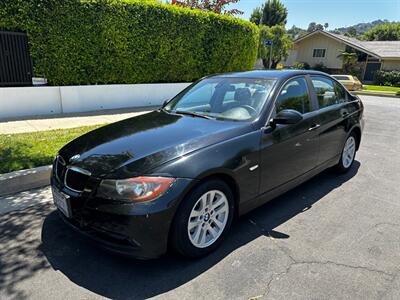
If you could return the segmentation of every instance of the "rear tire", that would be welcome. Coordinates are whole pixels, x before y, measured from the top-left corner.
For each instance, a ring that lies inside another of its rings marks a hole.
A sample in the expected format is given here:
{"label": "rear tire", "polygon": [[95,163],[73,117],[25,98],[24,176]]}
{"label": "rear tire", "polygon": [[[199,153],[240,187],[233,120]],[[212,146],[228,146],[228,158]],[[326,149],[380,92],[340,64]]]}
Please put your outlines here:
{"label": "rear tire", "polygon": [[234,197],[230,188],[223,180],[213,179],[202,183],[189,193],[182,203],[177,212],[173,223],[171,235],[171,243],[173,248],[182,255],[191,258],[197,258],[208,254],[215,250],[219,246],[226,235],[231,225],[234,212]]}
{"label": "rear tire", "polygon": [[349,171],[354,162],[356,154],[357,144],[358,142],[356,134],[352,131],[349,136],[347,138],[342,150],[339,162],[335,167],[337,171],[341,173],[345,173]]}

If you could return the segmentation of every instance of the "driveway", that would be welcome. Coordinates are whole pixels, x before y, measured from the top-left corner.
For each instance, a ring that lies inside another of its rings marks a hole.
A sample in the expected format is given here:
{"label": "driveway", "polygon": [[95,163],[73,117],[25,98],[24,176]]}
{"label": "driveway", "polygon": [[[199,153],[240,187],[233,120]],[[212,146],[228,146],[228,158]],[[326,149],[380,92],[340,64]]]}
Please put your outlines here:
{"label": "driveway", "polygon": [[400,99],[363,96],[366,109],[365,115],[366,126],[360,151],[350,174],[338,176],[331,171],[326,171],[308,182],[243,217],[234,225],[230,234],[220,249],[206,258],[192,261],[171,255],[153,261],[138,261],[115,256],[102,250],[64,225],[54,210],[48,188],[29,191],[0,199],[0,299],[95,299],[104,297],[115,299],[138,299],[152,297],[167,299],[245,299],[253,298],[276,299],[400,299]]}

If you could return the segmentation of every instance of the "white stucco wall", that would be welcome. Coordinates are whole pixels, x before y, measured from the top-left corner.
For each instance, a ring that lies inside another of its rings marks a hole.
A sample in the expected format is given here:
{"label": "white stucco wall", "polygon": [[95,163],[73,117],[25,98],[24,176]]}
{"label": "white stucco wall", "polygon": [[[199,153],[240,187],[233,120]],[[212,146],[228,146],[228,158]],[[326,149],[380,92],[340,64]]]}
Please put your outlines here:
{"label": "white stucco wall", "polygon": [[94,111],[99,110],[149,106],[154,106],[161,105],[165,100],[169,99],[177,94],[191,83],[167,83],[165,84],[144,84],[122,85],[71,86],[55,87],[30,87],[8,88],[0,88],[0,119],[28,116],[46,115]]}
{"label": "white stucco wall", "polygon": [[384,70],[390,71],[391,70],[400,70],[400,59],[398,60],[384,59],[382,63],[382,65],[381,69]]}
{"label": "white stucco wall", "polygon": [[8,118],[31,115],[49,115],[62,113],[61,104],[60,91],[58,87],[18,87],[14,88],[0,88],[0,118]]}
{"label": "white stucco wall", "polygon": [[[301,62],[306,62],[313,66],[318,63],[322,63],[329,68],[336,69],[342,69],[342,59],[337,56],[345,50],[345,44],[339,42],[320,33],[319,33],[304,39],[298,42],[294,47],[292,51],[296,51],[296,61]],[[326,49],[326,54],[324,58],[317,57],[313,57],[313,49]]]}

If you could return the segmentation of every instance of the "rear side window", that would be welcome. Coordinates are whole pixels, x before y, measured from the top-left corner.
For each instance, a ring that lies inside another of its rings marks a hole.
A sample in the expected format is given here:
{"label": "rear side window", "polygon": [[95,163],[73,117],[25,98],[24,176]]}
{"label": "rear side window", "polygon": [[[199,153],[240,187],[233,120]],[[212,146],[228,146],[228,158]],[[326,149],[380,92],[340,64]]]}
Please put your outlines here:
{"label": "rear side window", "polygon": [[328,78],[324,77],[312,77],[311,80],[316,93],[319,105],[319,108],[322,108],[341,103],[346,102],[346,92],[342,86],[338,83]]}
{"label": "rear side window", "polygon": [[310,100],[306,80],[303,78],[297,78],[288,82],[282,89],[280,94],[277,99],[276,104],[276,111],[277,113],[283,110],[288,109],[292,109],[297,111],[303,114],[309,112],[310,112]]}

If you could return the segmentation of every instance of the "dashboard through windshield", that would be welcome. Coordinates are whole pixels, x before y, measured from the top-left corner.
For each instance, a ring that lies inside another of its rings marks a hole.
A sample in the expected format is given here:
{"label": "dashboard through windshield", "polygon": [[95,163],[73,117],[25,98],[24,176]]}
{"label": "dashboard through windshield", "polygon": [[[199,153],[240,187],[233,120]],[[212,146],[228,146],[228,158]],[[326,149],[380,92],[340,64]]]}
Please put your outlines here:
{"label": "dashboard through windshield", "polygon": [[163,109],[169,112],[178,113],[209,118],[224,119],[240,121],[247,121],[255,119],[260,113],[276,81],[271,79],[247,78],[221,77],[214,77],[204,79],[193,85],[170,101]]}

